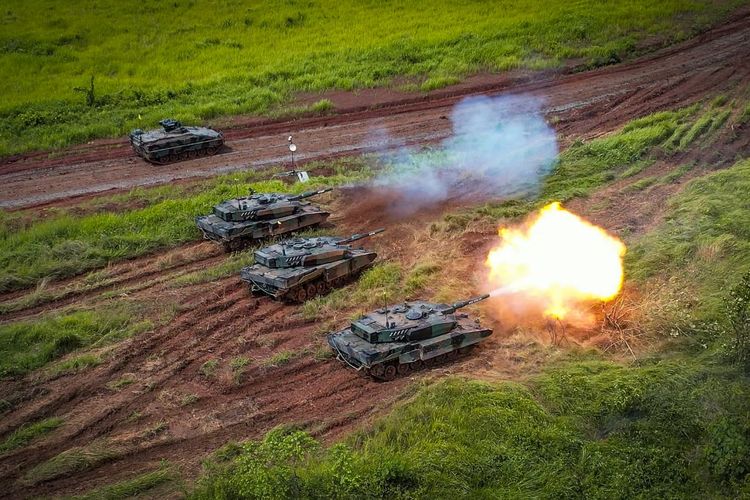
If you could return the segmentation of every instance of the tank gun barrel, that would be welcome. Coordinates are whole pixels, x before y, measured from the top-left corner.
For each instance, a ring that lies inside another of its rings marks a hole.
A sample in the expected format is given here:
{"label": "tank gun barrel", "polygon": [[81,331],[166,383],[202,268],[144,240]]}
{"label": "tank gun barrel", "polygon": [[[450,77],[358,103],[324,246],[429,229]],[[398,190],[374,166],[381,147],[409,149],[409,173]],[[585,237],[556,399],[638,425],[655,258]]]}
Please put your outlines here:
{"label": "tank gun barrel", "polygon": [[456,302],[452,304],[449,308],[442,311],[449,314],[454,312],[458,309],[477,303],[486,299],[491,296],[488,294],[484,294],[479,296],[473,297],[466,300]]}
{"label": "tank gun barrel", "polygon": [[303,199],[328,192],[333,190],[333,188],[326,188],[316,191],[311,191],[307,192],[294,196],[287,198],[291,201],[295,201]]}
{"label": "tank gun barrel", "polygon": [[377,234],[384,232],[385,230],[384,228],[380,228],[367,233],[355,234],[345,239],[338,242],[340,244],[347,244]]}

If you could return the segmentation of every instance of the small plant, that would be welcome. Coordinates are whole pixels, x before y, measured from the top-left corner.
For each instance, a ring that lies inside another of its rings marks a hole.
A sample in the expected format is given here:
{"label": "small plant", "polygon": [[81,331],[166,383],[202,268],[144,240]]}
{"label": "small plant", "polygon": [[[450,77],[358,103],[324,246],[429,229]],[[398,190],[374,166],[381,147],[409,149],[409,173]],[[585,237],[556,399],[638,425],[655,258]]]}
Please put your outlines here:
{"label": "small plant", "polygon": [[88,88],[84,87],[76,87],[73,89],[77,92],[83,93],[85,96],[86,105],[92,108],[95,104],[95,96],[94,79],[94,75],[91,75],[90,79],[90,83]]}
{"label": "small plant", "polygon": [[267,367],[277,367],[282,366],[290,362],[297,354],[293,351],[286,350],[288,351],[281,351],[266,359],[261,363]]}
{"label": "small plant", "polygon": [[324,345],[320,345],[314,352],[314,359],[317,361],[323,361],[333,358],[334,354],[330,347]]}
{"label": "small plant", "polygon": [[136,382],[136,380],[133,375],[126,375],[117,380],[112,381],[107,384],[107,388],[113,391],[118,391]]}
{"label": "small plant", "polygon": [[230,362],[230,367],[232,371],[232,376],[234,384],[237,385],[241,384],[245,369],[245,367],[251,362],[248,358],[240,356],[240,357],[233,358]]}
{"label": "small plant", "polygon": [[188,394],[183,397],[181,401],[181,406],[187,406],[191,405],[195,403],[199,400],[199,396],[195,394]]}
{"label": "small plant", "polygon": [[205,362],[203,364],[200,368],[200,372],[206,379],[210,379],[214,377],[219,363],[217,359],[213,359]]}
{"label": "small plant", "polygon": [[142,435],[146,439],[152,439],[165,432],[168,428],[168,424],[164,421],[159,421],[153,426],[145,430]]}

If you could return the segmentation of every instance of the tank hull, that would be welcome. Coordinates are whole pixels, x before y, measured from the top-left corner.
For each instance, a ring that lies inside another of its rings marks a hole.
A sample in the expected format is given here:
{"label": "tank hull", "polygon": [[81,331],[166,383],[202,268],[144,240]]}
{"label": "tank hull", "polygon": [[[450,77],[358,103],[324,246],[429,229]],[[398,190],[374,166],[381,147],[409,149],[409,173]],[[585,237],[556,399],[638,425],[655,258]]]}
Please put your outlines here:
{"label": "tank hull", "polygon": [[224,144],[224,138],[222,133],[211,129],[199,127],[183,127],[180,132],[171,133],[158,131],[143,133],[131,133],[130,142],[136,154],[145,160],[155,164],[165,164],[215,154]]}
{"label": "tank hull", "polygon": [[[240,275],[242,280],[248,283],[252,292],[266,294],[277,299],[284,299],[297,302],[301,302],[316,295],[327,293],[330,289],[338,287],[371,266],[378,254],[362,250],[355,250],[352,257],[321,265],[306,267],[296,267],[284,269],[271,269],[265,266],[257,264],[242,269]],[[301,293],[302,288],[305,292]]]}
{"label": "tank hull", "polygon": [[431,338],[419,341],[372,344],[359,337],[349,328],[329,334],[327,338],[329,345],[336,354],[338,359],[356,370],[362,370],[375,378],[382,378],[383,368],[390,365],[395,366],[399,373],[427,364],[455,356],[481,342],[492,334],[492,330],[478,327],[473,321],[463,318],[458,323],[454,329],[448,333]]}
{"label": "tank hull", "polygon": [[206,239],[219,243],[230,249],[238,249],[250,242],[289,233],[317,225],[324,222],[331,214],[312,205],[306,205],[301,207],[300,211],[289,216],[260,221],[254,220],[228,222],[214,215],[200,216],[194,220]]}

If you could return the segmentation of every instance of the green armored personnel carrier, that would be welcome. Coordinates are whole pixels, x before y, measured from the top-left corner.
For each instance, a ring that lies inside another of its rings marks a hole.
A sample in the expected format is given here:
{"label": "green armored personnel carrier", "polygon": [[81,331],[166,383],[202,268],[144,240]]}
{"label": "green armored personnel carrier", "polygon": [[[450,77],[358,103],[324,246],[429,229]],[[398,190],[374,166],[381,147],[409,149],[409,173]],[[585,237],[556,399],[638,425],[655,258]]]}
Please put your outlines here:
{"label": "green armored personnel carrier", "polygon": [[215,154],[224,143],[223,133],[206,127],[185,127],[178,121],[171,119],[166,119],[159,122],[163,126],[161,130],[144,131],[140,129],[133,130],[129,136],[130,142],[136,154],[148,161],[157,164],[163,164]]}
{"label": "green armored personnel carrier", "polygon": [[225,201],[213,207],[213,214],[196,218],[196,224],[206,239],[222,244],[227,251],[237,251],[252,241],[284,234],[316,226],[326,220],[330,214],[316,206],[302,200],[331,191],[331,187],[298,195],[271,193],[260,194],[252,193],[248,196]]}
{"label": "green armored personnel carrier", "polygon": [[466,351],[492,334],[492,330],[480,327],[478,320],[472,320],[465,314],[455,313],[459,309],[486,299],[489,294],[450,304],[439,304],[417,301],[390,306],[371,312],[352,322],[349,328],[329,334],[327,338],[338,359],[357,370],[361,370],[376,379],[391,380],[398,374],[404,374],[412,370],[453,358]]}
{"label": "green armored personnel carrier", "polygon": [[301,302],[341,286],[364,270],[370,267],[377,256],[375,252],[360,248],[353,248],[350,244],[361,239],[383,232],[384,228],[367,233],[353,235],[347,238],[331,236],[290,239],[255,251],[255,265],[243,268],[240,273],[241,279],[250,285],[251,292],[267,294],[275,298]]}

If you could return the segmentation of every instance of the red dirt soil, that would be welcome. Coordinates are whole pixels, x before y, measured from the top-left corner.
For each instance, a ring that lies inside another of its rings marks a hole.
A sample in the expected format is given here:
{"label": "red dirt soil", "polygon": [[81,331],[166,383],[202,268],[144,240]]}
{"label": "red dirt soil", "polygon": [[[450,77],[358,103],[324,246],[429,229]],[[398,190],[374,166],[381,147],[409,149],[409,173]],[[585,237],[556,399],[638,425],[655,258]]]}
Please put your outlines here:
{"label": "red dirt soil", "polygon": [[[50,290],[75,289],[61,299],[4,316],[0,321],[15,320],[65,308],[70,304],[97,307],[110,301],[99,292],[122,293],[118,300],[146,301],[175,317],[152,331],[104,349],[105,362],[82,373],[50,378],[39,372],[0,383],[0,397],[13,405],[0,422],[0,439],[23,424],[54,416],[64,417],[63,426],[32,444],[0,456],[0,492],[8,497],[72,494],[126,479],[157,468],[160,460],[169,459],[190,481],[200,472],[200,461],[226,442],[258,437],[278,424],[299,424],[328,443],[379,415],[405,395],[411,380],[458,372],[493,379],[533,372],[542,360],[522,357],[523,340],[493,336],[479,352],[454,364],[387,383],[372,382],[331,359],[322,359],[325,326],[303,319],[299,307],[251,297],[236,275],[207,283],[174,287],[171,280],[224,259],[207,243],[196,243],[111,266],[101,284],[80,288],[83,276],[50,285]],[[750,11],[745,11],[730,22],[688,42],[634,62],[581,74],[546,76],[543,80],[522,83],[501,77],[488,87],[463,88],[407,102],[381,103],[375,108],[353,109],[336,115],[229,129],[230,153],[160,168],[133,159],[123,141],[101,141],[65,151],[56,161],[41,154],[23,156],[2,164],[0,199],[9,206],[31,206],[43,203],[67,203],[66,197],[168,181],[172,178],[212,175],[223,170],[273,163],[284,157],[284,133],[294,132],[308,159],[355,153],[381,144],[367,143],[374,127],[383,126],[392,136],[409,143],[435,142],[450,133],[448,120],[441,119],[463,95],[490,92],[527,92],[544,97],[563,141],[605,133],[635,117],[692,103],[709,95],[745,88],[750,72]],[[441,215],[468,202],[458,198],[404,220],[378,216],[386,202],[358,189],[342,191],[326,201],[335,209],[331,219],[340,235],[384,225],[388,230],[369,242],[382,258],[414,263],[423,249],[412,240]],[[653,210],[638,210],[650,203],[646,191],[633,193],[618,205],[578,202],[574,208],[610,229],[642,230],[659,217]],[[36,466],[75,447],[114,450],[114,455],[87,470],[36,482],[24,478]],[[493,238],[494,228],[480,227],[450,242],[465,259],[457,264],[458,273],[468,282],[474,265]],[[746,132],[741,141],[728,141],[724,152],[747,152],[750,146]],[[272,365],[272,356],[292,352],[289,362]],[[659,162],[640,176],[660,174],[667,166]],[[241,373],[231,363],[241,356],[250,360]],[[219,360],[215,374],[206,375],[205,362]],[[110,383],[129,377],[134,382],[118,390]],[[663,187],[657,193],[661,197],[678,187]],[[0,297],[3,302],[21,296],[16,294]]]}

